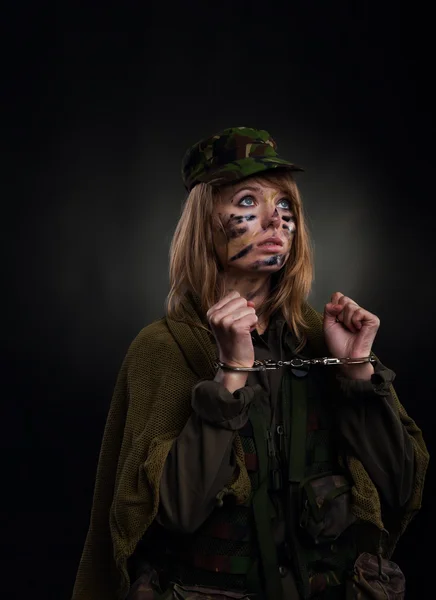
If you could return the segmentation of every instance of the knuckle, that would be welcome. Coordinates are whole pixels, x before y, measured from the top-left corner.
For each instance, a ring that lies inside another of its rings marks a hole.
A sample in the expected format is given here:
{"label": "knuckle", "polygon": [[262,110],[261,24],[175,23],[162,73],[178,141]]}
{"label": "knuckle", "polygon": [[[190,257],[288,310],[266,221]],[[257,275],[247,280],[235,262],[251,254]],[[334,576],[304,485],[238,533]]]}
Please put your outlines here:
{"label": "knuckle", "polygon": [[221,319],[221,322],[222,326],[226,328],[231,325],[234,321],[234,317],[231,313],[230,315],[227,315]]}
{"label": "knuckle", "polygon": [[211,325],[216,327],[217,326],[219,322],[219,318],[216,314],[212,314],[210,317],[209,322]]}

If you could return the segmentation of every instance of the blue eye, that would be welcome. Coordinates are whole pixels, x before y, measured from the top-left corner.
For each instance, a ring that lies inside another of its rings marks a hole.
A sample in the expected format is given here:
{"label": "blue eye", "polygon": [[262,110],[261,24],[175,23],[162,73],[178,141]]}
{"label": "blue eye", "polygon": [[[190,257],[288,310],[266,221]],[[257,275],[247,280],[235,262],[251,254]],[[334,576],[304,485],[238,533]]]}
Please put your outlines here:
{"label": "blue eye", "polygon": [[285,199],[280,200],[278,204],[279,205],[283,203],[286,203],[286,206],[282,206],[281,208],[284,208],[286,210],[291,210],[291,202],[288,200],[284,198]]}
{"label": "blue eye", "polygon": [[[253,197],[251,196],[244,196],[238,203],[238,205],[245,206],[254,206],[254,202]],[[248,199],[250,199],[253,203],[251,204],[243,204],[244,201]]]}

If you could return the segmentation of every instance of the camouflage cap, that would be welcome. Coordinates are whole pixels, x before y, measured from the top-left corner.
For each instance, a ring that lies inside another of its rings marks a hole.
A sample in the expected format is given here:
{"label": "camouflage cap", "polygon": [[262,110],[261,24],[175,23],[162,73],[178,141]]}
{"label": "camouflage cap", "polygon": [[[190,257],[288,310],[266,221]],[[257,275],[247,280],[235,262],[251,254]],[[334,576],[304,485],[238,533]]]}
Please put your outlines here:
{"label": "camouflage cap", "polygon": [[276,168],[283,168],[295,171],[303,171],[303,169],[279,157],[276,152],[277,144],[267,131],[243,127],[226,129],[208,138],[201,140],[187,150],[182,162],[182,176],[185,187],[189,192],[198,182],[210,182],[216,185],[234,182],[263,171]]}

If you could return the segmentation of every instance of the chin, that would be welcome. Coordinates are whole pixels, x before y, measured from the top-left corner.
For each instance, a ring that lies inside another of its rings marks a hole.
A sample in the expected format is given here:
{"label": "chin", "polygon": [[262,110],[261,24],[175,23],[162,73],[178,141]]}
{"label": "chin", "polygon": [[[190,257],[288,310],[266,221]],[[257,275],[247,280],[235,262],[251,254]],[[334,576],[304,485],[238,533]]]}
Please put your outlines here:
{"label": "chin", "polygon": [[250,265],[251,269],[264,271],[274,271],[278,270],[284,266],[287,256],[279,254],[277,255],[273,255],[266,258],[262,259],[256,261]]}

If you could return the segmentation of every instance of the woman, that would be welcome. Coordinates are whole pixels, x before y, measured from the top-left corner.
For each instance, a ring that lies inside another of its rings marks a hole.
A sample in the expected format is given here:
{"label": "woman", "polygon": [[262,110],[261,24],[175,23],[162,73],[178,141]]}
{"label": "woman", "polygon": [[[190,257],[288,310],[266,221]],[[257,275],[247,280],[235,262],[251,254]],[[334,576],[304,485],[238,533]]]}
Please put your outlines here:
{"label": "woman", "polygon": [[312,280],[312,256],[300,197],[293,175],[300,168],[278,156],[275,142],[267,131],[233,127],[199,142],[187,151],[183,164],[183,181],[189,194],[173,238],[170,255],[170,286],[166,317],[144,328],[133,342],[122,365],[108,417],[98,466],[91,522],[74,589],[73,600],[145,600],[161,598],[292,600],[307,598],[375,598],[404,596],[404,577],[398,566],[389,560],[400,535],[420,507],[428,454],[420,431],[399,402],[391,383],[395,375],[371,353],[380,319],[341,292],[334,292],[321,316],[306,303]]}

